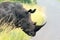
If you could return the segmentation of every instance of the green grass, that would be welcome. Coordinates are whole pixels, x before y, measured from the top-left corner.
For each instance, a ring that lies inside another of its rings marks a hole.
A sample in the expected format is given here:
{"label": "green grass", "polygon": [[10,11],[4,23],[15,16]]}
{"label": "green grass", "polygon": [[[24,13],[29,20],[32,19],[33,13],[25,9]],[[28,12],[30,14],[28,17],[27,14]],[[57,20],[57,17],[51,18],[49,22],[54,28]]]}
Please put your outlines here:
{"label": "green grass", "polygon": [[23,29],[17,28],[12,30],[8,32],[7,31],[7,30],[1,32],[0,35],[0,40],[30,40],[30,36],[29,36],[25,33],[21,30]]}
{"label": "green grass", "polygon": [[6,1],[17,2],[23,3],[26,4],[26,3],[29,4],[37,4],[36,0],[0,0],[0,2]]}

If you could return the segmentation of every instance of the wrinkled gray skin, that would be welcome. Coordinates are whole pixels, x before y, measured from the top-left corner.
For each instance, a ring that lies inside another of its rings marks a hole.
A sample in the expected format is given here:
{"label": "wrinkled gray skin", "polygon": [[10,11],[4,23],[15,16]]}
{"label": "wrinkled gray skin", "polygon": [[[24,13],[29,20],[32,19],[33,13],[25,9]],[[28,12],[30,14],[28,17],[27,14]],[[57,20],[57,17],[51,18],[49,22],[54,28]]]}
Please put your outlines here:
{"label": "wrinkled gray skin", "polygon": [[[35,12],[37,10],[35,9],[33,10],[31,9],[27,11],[27,10],[23,8],[23,7],[20,3],[8,2],[3,2],[1,3],[0,4],[0,19],[1,21],[0,24],[4,23],[2,22],[9,23],[13,21],[13,24],[17,27],[15,28],[21,27],[25,33],[26,33],[30,36],[35,36],[36,32],[43,26],[44,26],[44,24],[39,26],[42,26],[38,28],[37,25],[36,27],[36,23],[34,23],[31,21],[30,14]],[[1,20],[2,19],[3,17],[3,20]],[[35,28],[37,27],[37,29]]]}

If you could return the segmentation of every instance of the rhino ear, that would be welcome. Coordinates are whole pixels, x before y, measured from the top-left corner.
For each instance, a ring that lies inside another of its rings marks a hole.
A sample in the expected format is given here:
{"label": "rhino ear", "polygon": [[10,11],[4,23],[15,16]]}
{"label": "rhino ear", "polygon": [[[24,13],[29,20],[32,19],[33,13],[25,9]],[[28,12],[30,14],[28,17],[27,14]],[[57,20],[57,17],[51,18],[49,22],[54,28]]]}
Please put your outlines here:
{"label": "rhino ear", "polygon": [[33,9],[29,9],[28,12],[33,13],[37,10],[36,9],[32,10]]}

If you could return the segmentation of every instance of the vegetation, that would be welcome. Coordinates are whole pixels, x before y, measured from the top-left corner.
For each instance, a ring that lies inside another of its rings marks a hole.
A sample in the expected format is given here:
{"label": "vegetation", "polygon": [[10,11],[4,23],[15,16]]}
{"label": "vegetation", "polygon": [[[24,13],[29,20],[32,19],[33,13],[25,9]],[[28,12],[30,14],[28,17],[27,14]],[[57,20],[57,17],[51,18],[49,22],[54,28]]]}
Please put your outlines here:
{"label": "vegetation", "polygon": [[36,4],[37,3],[36,0],[0,0],[0,2],[7,1],[19,2],[24,3],[32,4]]}

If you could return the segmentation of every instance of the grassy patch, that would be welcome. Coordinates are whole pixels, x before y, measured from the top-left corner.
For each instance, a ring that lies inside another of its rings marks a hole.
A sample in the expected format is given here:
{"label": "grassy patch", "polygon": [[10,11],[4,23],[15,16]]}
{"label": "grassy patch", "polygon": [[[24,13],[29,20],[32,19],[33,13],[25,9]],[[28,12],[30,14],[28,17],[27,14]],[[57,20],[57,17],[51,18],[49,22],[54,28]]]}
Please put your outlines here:
{"label": "grassy patch", "polygon": [[[0,33],[0,40],[29,40],[30,38],[30,36],[29,36],[25,33],[21,30],[23,29],[18,28],[11,30],[10,31],[11,28],[9,27],[13,27],[9,25],[6,29],[1,32]],[[3,25],[6,26],[8,25]]]}

